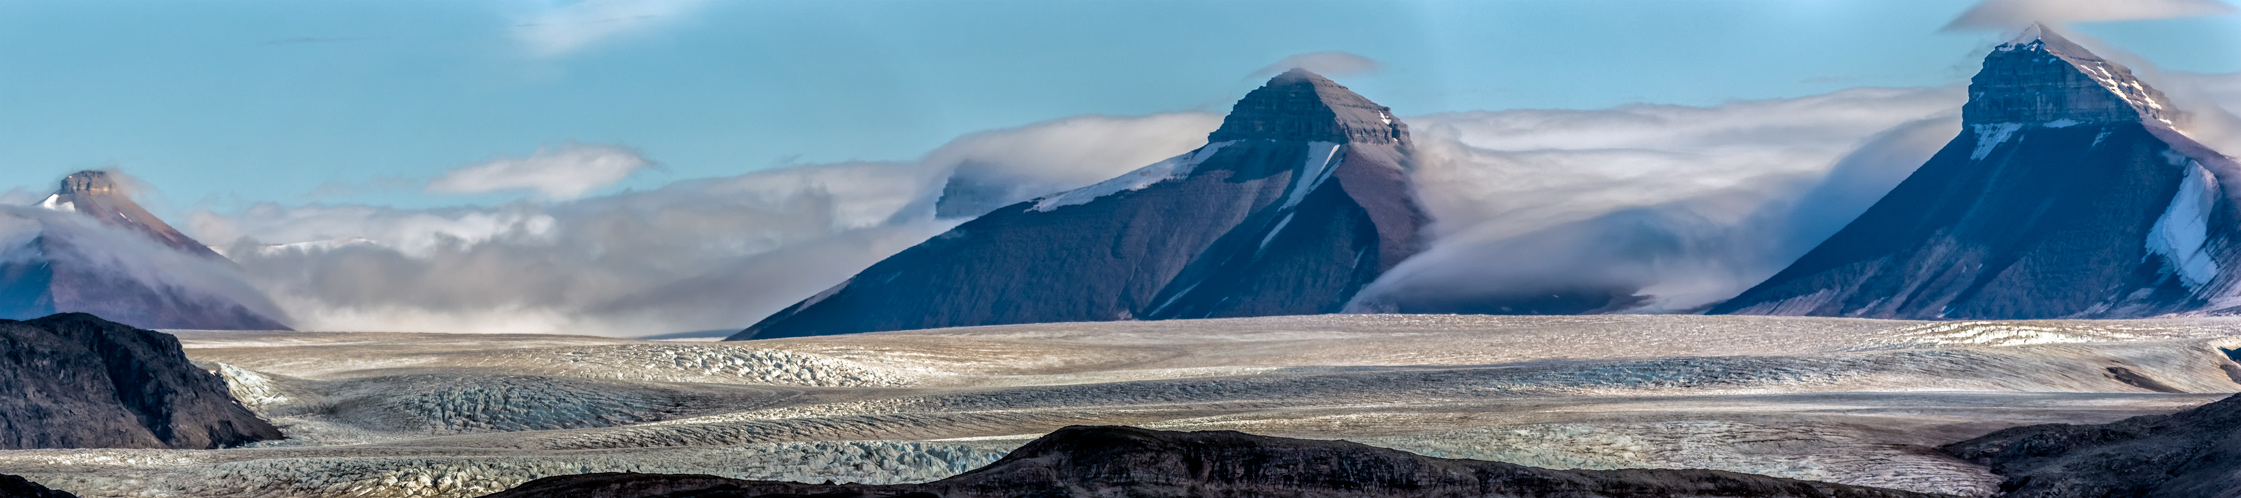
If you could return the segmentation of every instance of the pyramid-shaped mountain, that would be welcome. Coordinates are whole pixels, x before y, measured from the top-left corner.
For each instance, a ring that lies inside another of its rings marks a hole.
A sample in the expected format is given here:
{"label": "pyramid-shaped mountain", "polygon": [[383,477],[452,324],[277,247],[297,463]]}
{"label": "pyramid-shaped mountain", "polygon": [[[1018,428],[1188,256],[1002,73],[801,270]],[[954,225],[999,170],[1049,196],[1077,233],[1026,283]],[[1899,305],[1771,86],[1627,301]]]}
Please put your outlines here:
{"label": "pyramid-shaped mountain", "polygon": [[1711,310],[1715,313],[1937,319],[2121,318],[2212,310],[2235,306],[2236,229],[2241,220],[2229,182],[2241,178],[2241,166],[2174,129],[2175,110],[2162,94],[2137,80],[2129,69],[2100,58],[2043,27],[2034,27],[2016,40],[1996,47],[1972,82],[1961,134],[1857,219],[1775,276]]}
{"label": "pyramid-shaped mountain", "polygon": [[1426,218],[1414,201],[1408,175],[1410,144],[1405,125],[1380,106],[1321,76],[1293,69],[1246,95],[1201,148],[1105,182],[1000,208],[878,263],[845,282],[782,311],[733,336],[733,340],[1001,324],[1286,315],[1338,312],[1362,287],[1419,249],[1418,233]]}
{"label": "pyramid-shaped mountain", "polygon": [[239,280],[232,262],[152,215],[121,192],[113,179],[101,171],[85,171],[66,176],[57,192],[34,207],[0,209],[0,319],[28,319],[64,312],[83,312],[144,328],[284,330],[275,307],[262,294]]}

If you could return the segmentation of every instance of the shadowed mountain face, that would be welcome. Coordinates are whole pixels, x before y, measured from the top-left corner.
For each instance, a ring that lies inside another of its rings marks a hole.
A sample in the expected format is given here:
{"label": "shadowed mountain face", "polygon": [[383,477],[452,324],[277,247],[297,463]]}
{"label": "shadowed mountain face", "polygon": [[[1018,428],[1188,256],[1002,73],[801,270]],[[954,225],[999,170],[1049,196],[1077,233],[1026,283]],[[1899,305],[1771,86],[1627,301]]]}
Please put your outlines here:
{"label": "shadowed mountain face", "polygon": [[285,330],[274,307],[255,290],[227,276],[233,264],[206,246],[167,225],[129,199],[104,172],[84,171],[65,177],[59,190],[32,209],[0,213],[0,318],[24,319],[62,312],[91,312],[147,328]]}
{"label": "shadowed mountain face", "polygon": [[24,321],[0,320],[0,449],[51,448],[148,448],[207,449],[282,438],[280,432],[234,400],[222,379],[189,363],[175,337],[116,323],[79,312]]}
{"label": "shadowed mountain face", "polygon": [[1121,427],[1075,427],[1061,429],[1022,447],[991,465],[932,483],[881,486],[830,485],[734,480],[708,476],[625,474],[592,474],[539,479],[489,497],[502,498],[565,496],[589,498],[826,496],[836,498],[867,496],[932,498],[1108,496],[1153,497],[1582,497],[1920,497],[1933,495],[1706,470],[1551,470],[1494,462],[1434,458],[1347,442],[1264,437],[1229,431],[1173,432]]}
{"label": "shadowed mountain face", "polygon": [[1946,453],[1989,467],[2007,479],[2001,486],[2005,498],[2126,497],[2241,497],[2241,395],[2207,405],[2170,415],[2142,416],[2102,425],[2076,425],[2054,424],[2012,428],[1940,448]]}
{"label": "shadowed mountain face", "polygon": [[1965,131],[1860,217],[1777,275],[1711,310],[1716,313],[1927,319],[1948,318],[2015,319],[2075,317],[2136,317],[2231,307],[2235,296],[2235,227],[2241,220],[2227,182],[2241,178],[2241,166],[2170,127],[2171,108],[2161,93],[2138,82],[2129,69],[2099,58],[2055,34],[2035,28],[2023,38],[1996,48],[1970,86],[1971,99],[1964,109]]}
{"label": "shadowed mountain face", "polygon": [[794,305],[733,336],[733,340],[998,324],[1314,314],[1339,311],[1364,285],[1419,249],[1418,233],[1426,218],[1414,202],[1407,174],[1410,150],[1406,128],[1384,108],[1318,75],[1294,69],[1244,97],[1203,148],[1099,184],[1000,208],[877,264],[836,287]]}

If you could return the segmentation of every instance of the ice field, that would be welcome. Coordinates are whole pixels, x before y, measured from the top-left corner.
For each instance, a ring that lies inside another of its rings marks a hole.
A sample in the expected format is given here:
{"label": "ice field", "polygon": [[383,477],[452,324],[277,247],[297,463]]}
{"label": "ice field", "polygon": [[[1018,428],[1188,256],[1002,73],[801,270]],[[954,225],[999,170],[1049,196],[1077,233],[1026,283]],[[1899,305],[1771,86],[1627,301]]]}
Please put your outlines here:
{"label": "ice field", "polygon": [[2241,347],[2241,320],[2209,318],[2113,321],[1917,322],[1846,319],[1660,315],[1527,317],[1399,315],[1329,316],[1005,326],[726,343],[512,335],[177,331],[190,358],[224,375],[238,398],[283,429],[291,439],[227,450],[0,450],[0,473],[18,474],[86,497],[212,496],[467,497],[493,492],[537,477],[597,471],[700,473],[744,478],[885,483],[932,480],[986,464],[1029,439],[1067,424],[1122,424],[1174,430],[1230,429],[1275,436],[1344,439],[1436,456],[1496,460],[1556,468],[1703,468],[1956,494],[1988,494],[1999,479],[1931,448],[2009,426],[2053,422],[2098,423],[2203,404],[2241,389],[2241,369],[2220,348]]}

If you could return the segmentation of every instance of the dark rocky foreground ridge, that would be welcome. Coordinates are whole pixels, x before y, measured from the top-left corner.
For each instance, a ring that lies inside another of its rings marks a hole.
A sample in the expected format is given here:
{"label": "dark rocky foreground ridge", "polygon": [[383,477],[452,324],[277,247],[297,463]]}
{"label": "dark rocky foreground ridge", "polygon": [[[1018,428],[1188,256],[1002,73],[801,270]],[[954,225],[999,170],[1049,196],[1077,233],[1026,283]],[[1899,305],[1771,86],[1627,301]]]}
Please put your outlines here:
{"label": "dark rocky foreground ridge", "polygon": [[133,202],[104,171],[83,171],[65,177],[56,192],[33,208],[0,209],[0,260],[0,318],[27,319],[62,312],[87,312],[148,327],[174,329],[286,330],[275,307],[257,290],[219,275],[234,269],[231,262],[201,243],[181,233]]}
{"label": "dark rocky foreground ridge", "polygon": [[1923,497],[1936,495],[1705,470],[1550,470],[1496,462],[1433,458],[1349,442],[1264,437],[1229,431],[1173,432],[1124,427],[1066,427],[1027,444],[991,465],[940,481],[898,485],[844,485],[735,480],[711,476],[634,474],[589,474],[538,479],[488,498],[573,497],[587,498],[882,497],[935,498],[1113,496],[1140,497],[1642,497]]}
{"label": "dark rocky foreground ridge", "polygon": [[51,489],[18,476],[4,474],[0,474],[0,497],[9,498],[77,498],[76,495],[63,491]]}
{"label": "dark rocky foreground ridge", "polygon": [[2011,428],[1940,448],[1947,453],[1986,466],[2006,479],[2001,488],[2006,498],[2129,497],[2200,498],[2241,496],[2241,395],[2175,414],[2142,416],[2102,425],[2051,424]]}
{"label": "dark rocky foreground ridge", "polygon": [[2241,297],[2241,209],[2228,182],[2241,180],[2241,164],[2198,143],[2173,127],[2174,109],[2161,93],[2139,81],[2128,68],[2102,59],[2045,28],[2035,28],[2024,37],[1995,48],[1972,81],[1961,134],[1862,215],[1778,274],[1711,310],[1715,313],[1941,319],[2129,318],[2216,310]]}
{"label": "dark rocky foreground ridge", "polygon": [[1412,153],[1406,127],[1386,109],[1319,75],[1294,69],[1244,96],[1203,148],[1102,183],[1000,208],[878,263],[833,288],[789,307],[731,337],[735,340],[1001,324],[1316,314],[1340,311],[1361,288],[1420,249],[1419,231],[1427,219],[1413,198],[1407,173]]}
{"label": "dark rocky foreground ridge", "polygon": [[190,364],[174,336],[107,321],[84,313],[67,313],[26,321],[0,320],[0,449],[57,448],[146,448],[207,449],[282,438],[282,433],[233,399],[221,377]]}

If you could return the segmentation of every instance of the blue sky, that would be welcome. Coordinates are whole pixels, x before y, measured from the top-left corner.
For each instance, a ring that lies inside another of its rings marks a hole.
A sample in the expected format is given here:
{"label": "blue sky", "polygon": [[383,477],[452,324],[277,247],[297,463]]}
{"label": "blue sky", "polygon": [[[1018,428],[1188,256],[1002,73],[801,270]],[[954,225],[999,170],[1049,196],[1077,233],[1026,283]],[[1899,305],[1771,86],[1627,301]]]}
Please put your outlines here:
{"label": "blue sky", "polygon": [[[1336,50],[1370,57],[1378,71],[1334,77],[1403,115],[1526,108],[1594,109],[1639,102],[1705,105],[1731,100],[1794,97],[1858,86],[1931,86],[1963,83],[1998,32],[1939,32],[1971,2],[1920,0],[1342,2],[822,1],[577,3],[424,1],[212,2],[0,2],[0,187],[40,191],[69,170],[118,166],[166,194],[159,212],[192,208],[226,210],[257,201],[434,205],[499,203],[534,195],[523,191],[463,195],[424,193],[422,183],[451,169],[573,142],[628,147],[661,166],[600,190],[644,189],[681,179],[727,176],[789,164],[914,158],[962,134],[1085,114],[1138,115],[1181,110],[1225,111],[1229,101],[1258,84],[1255,72],[1291,54]],[[2211,73],[2241,72],[2241,19],[2224,17],[2083,24],[2079,29],[2170,70]]]}

